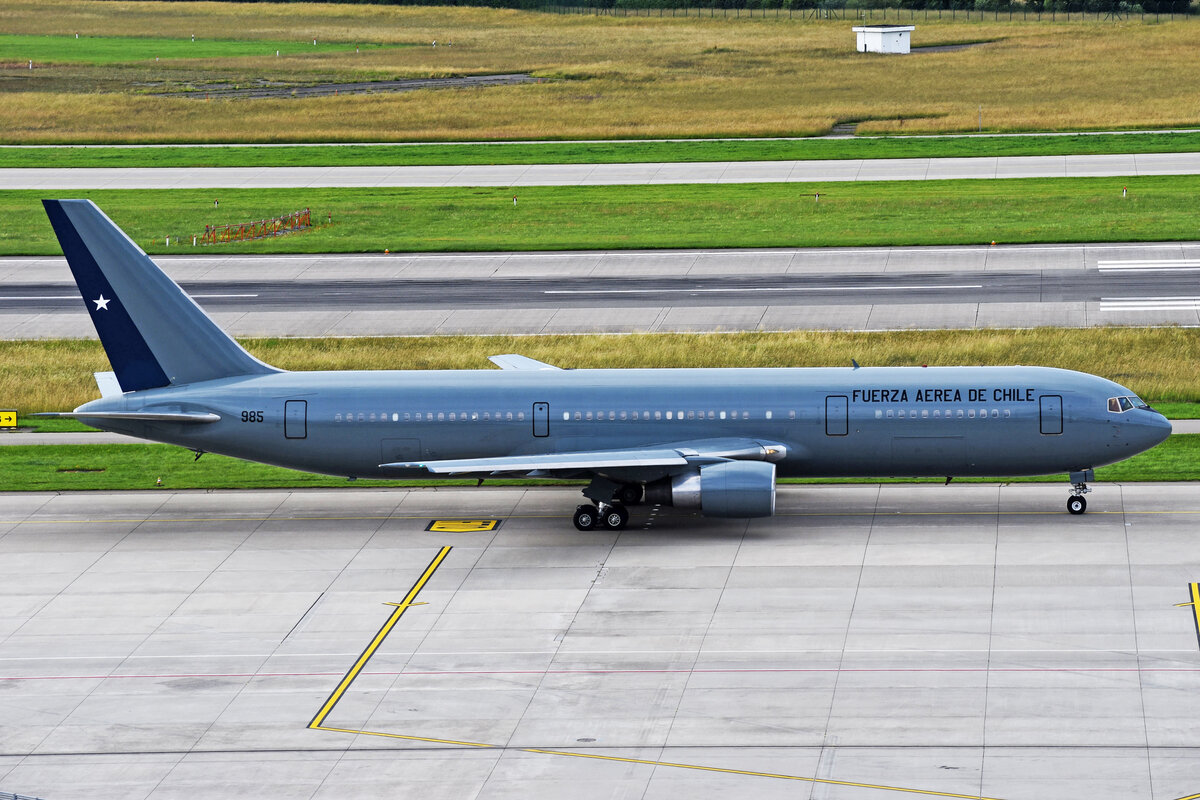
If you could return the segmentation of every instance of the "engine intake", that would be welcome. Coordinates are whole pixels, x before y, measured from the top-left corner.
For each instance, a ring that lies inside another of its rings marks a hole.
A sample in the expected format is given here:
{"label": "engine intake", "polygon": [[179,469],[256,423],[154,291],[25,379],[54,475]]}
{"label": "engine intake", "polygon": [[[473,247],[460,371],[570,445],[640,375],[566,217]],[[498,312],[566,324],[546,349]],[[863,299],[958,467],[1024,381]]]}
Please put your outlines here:
{"label": "engine intake", "polygon": [[730,518],[768,517],[774,515],[775,501],[775,467],[773,463],[757,461],[729,461],[702,466],[697,470],[662,479],[646,485],[646,503],[686,508],[699,509],[704,516]]}

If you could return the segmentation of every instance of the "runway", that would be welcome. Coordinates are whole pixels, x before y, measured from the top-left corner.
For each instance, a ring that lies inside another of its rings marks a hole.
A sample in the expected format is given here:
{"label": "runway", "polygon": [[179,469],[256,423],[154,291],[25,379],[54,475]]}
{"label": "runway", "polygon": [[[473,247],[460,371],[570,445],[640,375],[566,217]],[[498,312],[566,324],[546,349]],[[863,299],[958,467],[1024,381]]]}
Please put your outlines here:
{"label": "runway", "polygon": [[[435,797],[854,798],[984,797],[1002,800],[1176,800],[1200,792],[1200,646],[1197,639],[1195,529],[1200,510],[1191,484],[1098,485],[1083,518],[1065,514],[1066,485],[863,485],[782,487],[777,518],[726,522],[638,509],[630,531],[578,533],[569,524],[577,493],[570,488],[31,494],[0,495],[0,786],[40,797],[143,798],[260,796]],[[497,527],[443,523],[454,520],[499,520]]]}
{"label": "runway", "polygon": [[[943,328],[1200,324],[1200,243],[1161,243],[882,248],[263,256],[163,255],[155,259],[234,335],[256,336],[597,333],[826,329],[887,330],[922,327]],[[0,336],[7,338],[95,337],[62,258],[0,258]]]}
{"label": "runway", "polygon": [[1153,153],[1141,154],[1005,157],[651,163],[422,166],[163,168],[0,168],[0,185],[7,189],[58,191],[93,189],[247,188],[361,187],[558,186],[712,183],[768,183],[1078,177],[1099,177],[1200,174],[1200,153]]}

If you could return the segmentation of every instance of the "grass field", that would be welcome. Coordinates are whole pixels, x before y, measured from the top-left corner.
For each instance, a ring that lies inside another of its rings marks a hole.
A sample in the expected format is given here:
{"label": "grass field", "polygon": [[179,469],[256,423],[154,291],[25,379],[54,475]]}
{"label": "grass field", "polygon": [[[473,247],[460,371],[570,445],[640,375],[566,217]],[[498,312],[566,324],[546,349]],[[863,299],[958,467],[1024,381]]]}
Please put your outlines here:
{"label": "grass field", "polygon": [[[511,336],[311,339],[249,339],[242,342],[256,357],[289,370],[367,369],[489,369],[488,355],[516,352],[563,367],[582,368],[687,367],[794,367],[848,365],[852,358],[867,366],[964,365],[1041,365],[1084,370],[1116,380],[1154,403],[1194,404],[1200,401],[1200,329],[1170,328],[1044,329],[1024,330],[981,330],[913,331],[880,333],[816,332],[604,336],[600,335],[516,337]],[[0,341],[0,408],[15,408],[21,413],[69,410],[98,396],[91,373],[110,369],[99,343],[91,340]],[[1194,416],[1195,405],[1162,408],[1175,416]]]}
{"label": "grass field", "polygon": [[[154,444],[123,444],[119,445],[41,445],[0,447],[0,491],[46,491],[180,489],[237,489],[460,485],[473,485],[476,481],[348,481],[342,478],[310,474],[207,453],[197,462],[192,452],[179,447]],[[1200,480],[1200,435],[1175,435],[1157,447],[1131,459],[1096,470],[1096,482]],[[1025,478],[995,478],[1007,482],[1067,482],[1066,474]],[[565,481],[493,480],[492,484],[519,485],[570,485]],[[781,480],[781,483],[816,483],[820,480]],[[978,482],[985,479],[959,479],[959,482]],[[892,478],[883,482],[902,482]]]}
{"label": "grass field", "polygon": [[723,161],[1071,155],[1130,153],[1193,152],[1200,150],[1200,131],[1168,134],[1160,133],[1031,136],[875,137],[844,139],[738,140],[667,142],[577,142],[372,145],[182,147],[178,146],[111,147],[0,147],[0,168],[101,167],[180,167],[436,165],[578,163],[700,162]]}
{"label": "grass field", "polygon": [[[399,188],[195,190],[0,191],[0,255],[56,254],[61,252],[39,201],[48,194],[91,198],[143,248],[152,253],[166,253],[165,238],[188,243],[169,252],[195,252],[189,242],[209,224],[248,222],[308,207],[320,225],[311,231],[263,240],[212,245],[207,253],[442,251],[977,244],[1082,241],[1192,240],[1200,237],[1194,197],[1200,192],[1200,175],[1134,178],[1038,179],[806,184],[781,184],[486,188]],[[1122,186],[1129,186],[1130,197],[1122,198]]]}
{"label": "grass field", "polygon": [[[303,40],[200,39],[182,38],[112,36],[58,36],[9,34],[0,33],[0,64],[31,60],[40,65],[47,63],[73,63],[99,65],[163,59],[221,59],[265,56],[339,52],[355,49],[356,43]],[[377,44],[364,44],[360,47],[378,48]]]}
{"label": "grass field", "polygon": [[[860,132],[974,131],[980,124],[987,131],[1192,127],[1200,125],[1194,87],[1200,84],[1200,60],[1193,55],[1197,20],[1096,22],[922,21],[915,44],[987,41],[970,49],[892,57],[856,53],[845,20],[623,18],[541,14],[503,9],[406,7],[369,5],[161,3],[82,0],[10,0],[0,7],[0,32],[13,35],[165,36],[189,44],[192,32],[220,31],[224,39],[367,42],[385,45],[420,42],[423,46],[354,51],[175,60],[154,64],[61,64],[27,70],[27,59],[10,61],[0,71],[6,90],[0,140],[9,142],[238,141],[338,141],[419,140],[638,138],[670,136],[775,136],[826,132],[837,121],[860,121]],[[483,90],[427,91],[390,95],[201,102],[143,95],[145,85],[184,90],[264,78],[296,83],[491,73],[532,72],[546,83]]]}

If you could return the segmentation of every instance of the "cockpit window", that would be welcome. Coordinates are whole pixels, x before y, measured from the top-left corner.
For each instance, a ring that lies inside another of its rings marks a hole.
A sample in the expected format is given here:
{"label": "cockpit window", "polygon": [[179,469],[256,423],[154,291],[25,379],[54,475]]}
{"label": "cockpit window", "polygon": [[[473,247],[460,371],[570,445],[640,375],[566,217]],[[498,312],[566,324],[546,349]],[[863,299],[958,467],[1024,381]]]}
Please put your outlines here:
{"label": "cockpit window", "polygon": [[1113,413],[1121,413],[1135,408],[1140,409],[1150,409],[1149,405],[1136,396],[1122,396],[1116,397],[1108,398],[1107,403],[1108,410]]}

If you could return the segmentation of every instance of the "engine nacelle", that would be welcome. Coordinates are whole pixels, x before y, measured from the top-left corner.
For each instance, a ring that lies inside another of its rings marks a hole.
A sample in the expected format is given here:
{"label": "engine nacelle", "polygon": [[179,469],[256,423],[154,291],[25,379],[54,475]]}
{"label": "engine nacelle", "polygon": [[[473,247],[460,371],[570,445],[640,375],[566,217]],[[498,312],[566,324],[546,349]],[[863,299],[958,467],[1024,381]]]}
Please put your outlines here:
{"label": "engine nacelle", "polygon": [[775,507],[775,464],[759,461],[729,461],[702,466],[697,470],[650,483],[646,485],[645,499],[647,503],[697,509],[705,516],[731,518],[772,517]]}

